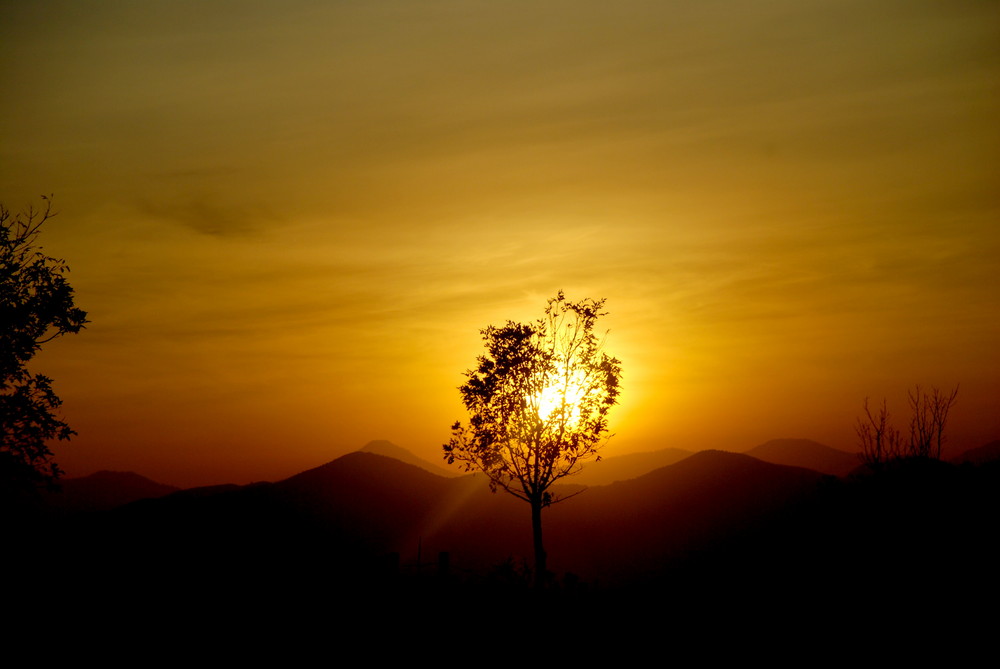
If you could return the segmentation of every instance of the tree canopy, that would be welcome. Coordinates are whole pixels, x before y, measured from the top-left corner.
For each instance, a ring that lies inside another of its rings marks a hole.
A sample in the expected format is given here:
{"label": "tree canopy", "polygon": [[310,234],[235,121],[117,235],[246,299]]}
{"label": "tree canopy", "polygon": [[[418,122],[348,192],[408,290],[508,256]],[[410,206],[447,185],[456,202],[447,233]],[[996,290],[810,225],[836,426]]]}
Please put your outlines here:
{"label": "tree canopy", "polygon": [[52,458],[49,442],[54,439],[65,440],[75,433],[55,413],[62,402],[52,389],[50,378],[27,371],[27,364],[45,343],[65,334],[79,332],[86,323],[86,312],[74,306],[74,291],[65,276],[69,269],[64,261],[46,255],[37,242],[42,225],[54,215],[49,198],[43,198],[46,206],[41,211],[32,207],[15,215],[0,204],[0,373],[0,471],[9,476],[54,480],[62,472]]}
{"label": "tree canopy", "polygon": [[537,579],[544,577],[546,560],[541,538],[541,509],[558,500],[549,490],[556,481],[579,471],[584,461],[598,457],[598,449],[608,440],[608,412],[616,402],[620,392],[621,362],[603,352],[603,341],[593,332],[605,300],[569,301],[561,290],[547,305],[544,318],[526,324],[509,321],[504,327],[491,326],[481,330],[487,353],[478,357],[476,368],[466,372],[467,381],[460,387],[463,402],[470,415],[469,424],[454,423],[450,441],[443,446],[447,462],[463,464],[467,471],[484,471],[493,490],[501,489],[529,503],[532,508]]}

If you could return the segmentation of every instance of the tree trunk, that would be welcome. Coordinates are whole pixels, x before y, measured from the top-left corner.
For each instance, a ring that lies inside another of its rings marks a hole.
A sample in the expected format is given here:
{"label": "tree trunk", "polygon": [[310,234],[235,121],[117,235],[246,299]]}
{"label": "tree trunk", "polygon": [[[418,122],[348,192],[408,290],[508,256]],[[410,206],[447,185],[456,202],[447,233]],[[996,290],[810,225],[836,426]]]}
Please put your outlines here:
{"label": "tree trunk", "polygon": [[532,521],[535,559],[535,587],[539,590],[543,589],[548,579],[547,564],[547,557],[543,545],[541,515],[543,506],[541,498],[531,500]]}

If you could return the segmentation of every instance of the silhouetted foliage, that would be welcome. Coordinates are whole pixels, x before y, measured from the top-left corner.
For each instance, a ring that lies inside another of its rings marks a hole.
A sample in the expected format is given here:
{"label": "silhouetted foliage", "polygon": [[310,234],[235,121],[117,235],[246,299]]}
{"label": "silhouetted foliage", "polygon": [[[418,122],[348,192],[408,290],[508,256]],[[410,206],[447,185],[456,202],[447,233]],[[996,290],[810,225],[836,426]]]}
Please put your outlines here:
{"label": "silhouetted foliage", "polygon": [[75,433],[54,413],[62,402],[52,389],[50,377],[28,372],[26,365],[45,343],[65,334],[79,332],[87,321],[85,312],[75,307],[72,288],[65,278],[68,268],[64,261],[45,255],[37,242],[42,224],[54,216],[49,198],[42,197],[45,203],[44,211],[32,207],[14,215],[0,204],[0,382],[0,476],[9,479],[44,481],[56,479],[61,474],[47,443],[54,439],[65,440]]}
{"label": "silhouetted foliage", "polygon": [[452,438],[444,447],[446,461],[463,463],[467,471],[478,470],[486,474],[494,493],[498,487],[531,505],[537,585],[545,583],[546,561],[541,528],[541,509],[559,500],[549,492],[553,483],[580,470],[582,461],[596,457],[599,447],[609,438],[607,412],[617,402],[621,372],[620,361],[602,352],[602,343],[593,331],[605,300],[567,301],[562,291],[546,305],[545,317],[529,324],[509,322],[503,327],[490,326],[481,331],[488,353],[479,357],[476,369],[465,372],[469,380],[460,387],[463,402],[471,416],[468,427],[457,421],[452,427]]}
{"label": "silhouetted foliage", "polygon": [[875,415],[871,411],[867,397],[864,403],[865,417],[859,417],[855,428],[861,449],[861,459],[867,465],[876,469],[893,460],[912,457],[940,459],[942,447],[945,441],[944,432],[950,410],[957,398],[958,386],[948,394],[933,386],[929,394],[918,385],[907,393],[911,412],[909,441],[905,441],[901,432],[890,423],[890,416],[885,399]]}

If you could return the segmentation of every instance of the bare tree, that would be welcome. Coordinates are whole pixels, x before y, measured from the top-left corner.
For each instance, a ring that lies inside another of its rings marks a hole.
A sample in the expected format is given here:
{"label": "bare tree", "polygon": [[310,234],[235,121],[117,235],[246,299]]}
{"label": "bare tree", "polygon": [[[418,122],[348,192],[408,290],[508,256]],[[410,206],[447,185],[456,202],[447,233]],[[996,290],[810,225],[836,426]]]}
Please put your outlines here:
{"label": "bare tree", "polygon": [[918,385],[908,393],[909,403],[912,413],[910,431],[909,455],[939,459],[944,441],[944,431],[949,413],[957,398],[958,386],[948,394],[933,386],[928,394]]}
{"label": "bare tree", "polygon": [[855,429],[861,449],[860,459],[866,464],[876,469],[893,460],[911,457],[940,459],[942,447],[945,442],[944,432],[950,410],[957,398],[958,386],[948,394],[934,386],[928,394],[917,384],[908,394],[909,405],[911,412],[909,441],[904,441],[901,431],[891,424],[885,398],[874,415],[870,407],[868,397],[864,402],[864,416],[857,419]]}
{"label": "bare tree", "polygon": [[869,398],[864,401],[865,418],[859,417],[855,429],[861,445],[861,458],[864,463],[874,468],[878,468],[890,460],[900,457],[902,449],[900,431],[890,423],[890,416],[885,398],[877,412],[874,416],[869,406]]}

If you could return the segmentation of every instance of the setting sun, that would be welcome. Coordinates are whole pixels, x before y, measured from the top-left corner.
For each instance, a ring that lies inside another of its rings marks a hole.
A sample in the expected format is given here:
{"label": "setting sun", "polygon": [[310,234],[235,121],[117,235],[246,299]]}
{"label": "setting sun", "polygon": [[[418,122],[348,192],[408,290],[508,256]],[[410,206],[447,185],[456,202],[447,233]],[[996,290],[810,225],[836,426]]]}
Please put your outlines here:
{"label": "setting sun", "polygon": [[581,403],[586,393],[586,379],[581,371],[565,373],[560,373],[555,382],[548,385],[534,398],[533,405],[537,410],[538,417],[546,423],[552,419],[557,423],[576,425],[581,420]]}

